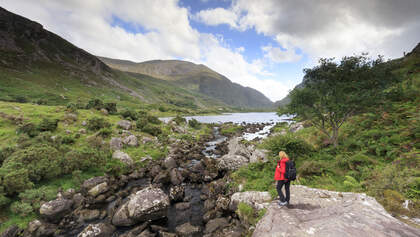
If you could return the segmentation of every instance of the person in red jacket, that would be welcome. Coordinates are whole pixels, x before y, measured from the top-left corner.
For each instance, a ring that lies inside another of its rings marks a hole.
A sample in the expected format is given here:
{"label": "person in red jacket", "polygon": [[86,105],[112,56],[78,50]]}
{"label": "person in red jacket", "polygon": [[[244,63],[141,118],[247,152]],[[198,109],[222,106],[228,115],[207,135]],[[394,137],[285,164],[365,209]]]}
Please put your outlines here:
{"label": "person in red jacket", "polygon": [[[283,151],[280,151],[279,154],[280,159],[277,163],[274,178],[277,182],[277,187],[276,185],[277,190],[280,200],[279,205],[281,206],[288,205],[290,200],[290,181],[288,180],[284,177],[286,170],[286,163],[289,159],[287,154]],[[284,184],[285,188],[286,197],[283,195],[282,188]]]}

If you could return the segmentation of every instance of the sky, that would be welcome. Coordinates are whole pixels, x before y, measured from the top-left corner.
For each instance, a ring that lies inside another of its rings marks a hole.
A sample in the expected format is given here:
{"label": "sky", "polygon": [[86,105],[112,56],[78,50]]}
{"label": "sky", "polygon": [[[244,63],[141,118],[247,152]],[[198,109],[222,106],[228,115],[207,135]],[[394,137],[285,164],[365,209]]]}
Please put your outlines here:
{"label": "sky", "polygon": [[40,23],[48,30],[57,34],[79,47],[95,55],[139,62],[158,59],[179,59],[205,65],[239,84],[257,89],[273,101],[284,98],[292,88],[302,81],[303,69],[315,66],[320,58],[337,58],[367,52],[372,56],[383,55],[388,59],[401,57],[415,47],[420,41],[420,0],[234,0],[0,0],[1,7]]}

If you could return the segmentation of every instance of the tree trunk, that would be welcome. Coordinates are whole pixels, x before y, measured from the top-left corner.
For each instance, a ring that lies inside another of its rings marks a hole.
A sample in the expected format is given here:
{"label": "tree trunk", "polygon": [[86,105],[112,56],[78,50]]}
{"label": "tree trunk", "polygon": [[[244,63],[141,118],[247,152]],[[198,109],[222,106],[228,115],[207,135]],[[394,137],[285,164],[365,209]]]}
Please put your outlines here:
{"label": "tree trunk", "polygon": [[334,127],[333,129],[333,133],[331,139],[333,144],[335,148],[338,146],[338,128]]}

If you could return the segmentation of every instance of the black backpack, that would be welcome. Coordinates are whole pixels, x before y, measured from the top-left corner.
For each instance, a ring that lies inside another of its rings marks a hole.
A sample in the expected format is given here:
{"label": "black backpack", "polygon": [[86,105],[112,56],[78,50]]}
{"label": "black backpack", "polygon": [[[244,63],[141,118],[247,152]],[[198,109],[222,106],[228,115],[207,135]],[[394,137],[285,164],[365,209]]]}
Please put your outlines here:
{"label": "black backpack", "polygon": [[296,169],[295,162],[291,160],[290,160],[285,163],[286,165],[286,170],[284,176],[284,177],[290,181],[296,180],[297,171]]}

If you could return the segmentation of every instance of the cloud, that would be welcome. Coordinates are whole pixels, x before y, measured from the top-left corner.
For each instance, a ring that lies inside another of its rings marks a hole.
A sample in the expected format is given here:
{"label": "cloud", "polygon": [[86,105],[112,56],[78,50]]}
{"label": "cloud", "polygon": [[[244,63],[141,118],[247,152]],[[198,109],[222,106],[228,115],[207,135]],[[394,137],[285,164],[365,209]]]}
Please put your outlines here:
{"label": "cloud", "polygon": [[[58,1],[40,0],[36,1],[16,0],[2,0],[2,5],[9,10],[43,24],[45,28],[59,35],[76,45],[93,54],[107,57],[137,61],[143,61],[157,59],[181,59],[203,64],[224,75],[234,82],[257,89],[274,101],[286,95],[279,96],[278,90],[286,91],[292,87],[273,80],[268,81],[267,76],[272,78],[273,74],[264,70],[265,66],[262,60],[246,61],[242,54],[246,50],[242,47],[232,48],[224,41],[223,36],[201,33],[190,26],[188,9],[179,6],[177,0],[167,0],[163,1],[147,0],[138,1],[134,0],[105,1],[101,0],[68,0]],[[112,21],[116,18],[142,29],[141,32],[131,32]],[[225,22],[231,16],[226,15]]]}
{"label": "cloud", "polygon": [[214,26],[222,24],[226,24],[232,27],[232,28],[236,28],[238,27],[236,23],[238,19],[238,17],[235,13],[235,12],[230,11],[223,8],[216,8],[214,9],[202,10],[196,13],[193,17],[193,19],[206,24],[209,25]]}
{"label": "cloud", "polygon": [[284,49],[284,50],[278,47],[273,47],[269,45],[267,46],[262,47],[262,51],[264,52],[264,57],[267,58],[273,62],[278,63],[291,62],[295,62],[299,61],[302,57],[302,55],[296,53],[294,49]]}
{"label": "cloud", "polygon": [[230,23],[231,27],[235,25],[237,30],[253,29],[260,34],[272,37],[284,48],[299,48],[312,59],[316,59],[320,57],[340,57],[362,52],[369,52],[374,55],[381,54],[387,57],[401,57],[404,51],[409,51],[418,43],[420,36],[420,0],[402,0],[398,1],[390,0],[355,0],[351,1],[339,0],[322,0],[318,1],[296,0],[292,1],[284,0],[267,0],[263,1],[241,0],[235,0],[229,10],[234,15],[239,16],[235,23]]}

